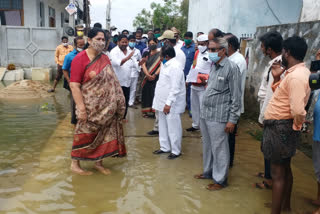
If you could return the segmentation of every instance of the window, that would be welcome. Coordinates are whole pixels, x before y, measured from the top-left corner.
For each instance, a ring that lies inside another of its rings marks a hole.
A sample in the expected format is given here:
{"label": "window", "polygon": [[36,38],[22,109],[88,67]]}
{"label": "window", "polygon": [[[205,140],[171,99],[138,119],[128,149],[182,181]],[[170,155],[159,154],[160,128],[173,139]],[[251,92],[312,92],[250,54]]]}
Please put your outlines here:
{"label": "window", "polygon": [[0,0],[0,17],[1,25],[2,25],[23,26],[24,22],[23,16],[23,0]]}
{"label": "window", "polygon": [[61,26],[63,29],[64,23],[64,13],[62,11],[61,16]]}
{"label": "window", "polygon": [[56,27],[55,9],[49,6],[49,27]]}
{"label": "window", "polygon": [[40,27],[45,27],[45,20],[44,7],[44,3],[42,2],[40,2]]}

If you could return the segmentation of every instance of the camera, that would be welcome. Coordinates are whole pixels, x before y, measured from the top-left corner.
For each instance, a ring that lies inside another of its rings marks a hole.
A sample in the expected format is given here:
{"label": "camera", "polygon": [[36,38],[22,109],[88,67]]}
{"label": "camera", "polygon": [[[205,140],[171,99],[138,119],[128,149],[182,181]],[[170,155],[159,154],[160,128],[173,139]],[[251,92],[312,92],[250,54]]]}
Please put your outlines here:
{"label": "camera", "polygon": [[[312,90],[320,89],[320,73],[312,73],[309,77],[309,85]],[[320,60],[316,60],[318,61],[312,61],[311,64],[310,71],[312,72],[316,72],[320,70]]]}

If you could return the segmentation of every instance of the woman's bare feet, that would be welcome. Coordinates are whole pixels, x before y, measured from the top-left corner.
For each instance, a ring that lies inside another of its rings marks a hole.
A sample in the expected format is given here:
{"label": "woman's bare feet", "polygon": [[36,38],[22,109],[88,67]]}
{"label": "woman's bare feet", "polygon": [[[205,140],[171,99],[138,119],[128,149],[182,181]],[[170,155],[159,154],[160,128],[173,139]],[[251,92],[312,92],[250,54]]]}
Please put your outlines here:
{"label": "woman's bare feet", "polygon": [[97,161],[94,167],[96,169],[100,172],[105,175],[110,175],[111,173],[111,171],[103,166],[102,163],[102,161],[99,161],[98,163]]}
{"label": "woman's bare feet", "polygon": [[72,160],[71,166],[70,168],[72,172],[77,174],[86,176],[94,174],[92,172],[83,170],[80,166],[79,161],[77,160]]}

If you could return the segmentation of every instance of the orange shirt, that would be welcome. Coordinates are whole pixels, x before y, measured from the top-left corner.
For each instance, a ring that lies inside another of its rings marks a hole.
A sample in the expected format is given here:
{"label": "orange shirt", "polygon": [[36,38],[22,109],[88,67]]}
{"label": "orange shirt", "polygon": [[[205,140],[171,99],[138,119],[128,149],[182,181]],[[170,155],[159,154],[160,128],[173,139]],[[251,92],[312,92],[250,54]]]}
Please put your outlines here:
{"label": "orange shirt", "polygon": [[266,120],[273,120],[294,119],[293,130],[300,131],[303,123],[304,123],[306,114],[305,107],[307,103],[308,99],[310,95],[309,78],[310,72],[306,67],[304,63],[300,63],[287,70],[284,78],[278,82],[272,85],[274,93],[268,105],[264,116]]}
{"label": "orange shirt", "polygon": [[73,51],[73,47],[70,45],[69,45],[66,47],[61,44],[62,45],[57,46],[55,54],[55,60],[56,64],[58,64],[62,66],[63,64],[64,59],[66,55],[72,51]]}

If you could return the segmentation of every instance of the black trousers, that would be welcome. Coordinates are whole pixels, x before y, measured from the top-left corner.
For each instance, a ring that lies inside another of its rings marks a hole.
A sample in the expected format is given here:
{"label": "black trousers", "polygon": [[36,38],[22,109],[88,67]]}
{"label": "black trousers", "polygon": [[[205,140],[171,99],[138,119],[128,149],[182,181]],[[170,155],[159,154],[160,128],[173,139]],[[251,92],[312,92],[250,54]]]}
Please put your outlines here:
{"label": "black trousers", "polygon": [[264,175],[265,179],[272,179],[271,172],[271,161],[266,159],[264,159],[265,171],[265,177]]}
{"label": "black trousers", "polygon": [[236,123],[234,130],[234,132],[229,134],[229,146],[230,158],[230,162],[229,166],[232,167],[233,165],[234,160],[235,148],[235,144],[237,129],[238,127]]}
{"label": "black trousers", "polygon": [[76,105],[72,95],[72,93],[70,93],[71,110],[71,124],[72,124],[76,125],[77,123],[76,112],[75,114],[76,110]]}
{"label": "black trousers", "polygon": [[124,118],[125,120],[127,113],[128,109],[128,105],[130,96],[130,87],[122,87],[123,92],[125,99],[126,108]]}

